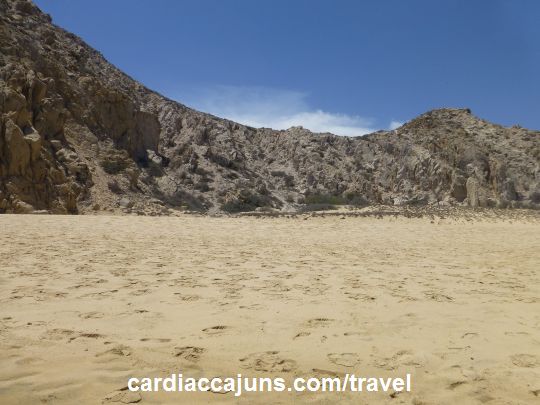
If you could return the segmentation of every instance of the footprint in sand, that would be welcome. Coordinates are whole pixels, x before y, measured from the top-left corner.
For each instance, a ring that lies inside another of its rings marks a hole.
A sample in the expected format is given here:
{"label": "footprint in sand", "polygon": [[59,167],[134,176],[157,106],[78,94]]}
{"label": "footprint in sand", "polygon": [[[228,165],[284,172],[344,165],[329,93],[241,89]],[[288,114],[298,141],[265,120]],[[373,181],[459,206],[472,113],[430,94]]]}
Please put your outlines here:
{"label": "footprint in sand", "polygon": [[534,355],[526,354],[517,354],[512,356],[511,355],[511,360],[514,365],[519,367],[530,368],[534,368],[538,367],[539,363],[540,363],[538,357]]}
{"label": "footprint in sand", "polygon": [[244,305],[240,305],[239,308],[242,309],[252,310],[256,310],[260,309],[265,308],[263,305],[255,303],[256,304]]}
{"label": "footprint in sand", "polygon": [[313,377],[319,378],[328,377],[334,378],[337,377],[341,377],[341,378],[345,377],[345,373],[337,371],[322,369],[317,368],[313,368],[311,373],[307,374],[303,374],[302,376]]}
{"label": "footprint in sand", "polygon": [[151,289],[138,289],[140,290],[133,291],[129,294],[135,296],[139,296],[147,294],[151,292]]}
{"label": "footprint in sand", "polygon": [[109,354],[117,356],[130,356],[132,352],[130,348],[127,346],[121,344],[117,344],[119,345],[116,345],[112,348],[104,352],[96,354],[96,357],[100,357]]}
{"label": "footprint in sand", "polygon": [[177,357],[194,362],[198,361],[203,353],[207,350],[201,347],[189,346],[185,346],[183,347],[175,347],[173,353],[175,357]]}
{"label": "footprint in sand", "polygon": [[373,297],[373,296],[360,293],[355,293],[346,291],[344,294],[349,298],[354,300],[357,301],[359,300],[365,302],[375,301],[377,297]]}
{"label": "footprint in sand", "polygon": [[171,341],[171,339],[165,338],[141,338],[140,341],[143,342],[152,342],[163,343],[167,343]]}
{"label": "footprint in sand", "polygon": [[80,338],[95,339],[102,338],[105,336],[98,333],[81,333],[77,336],[74,336],[69,338],[69,342],[70,342],[76,339]]}
{"label": "footprint in sand", "polygon": [[465,384],[467,384],[467,381],[461,380],[453,382],[447,386],[449,390],[454,390],[459,387]]}
{"label": "footprint in sand", "polygon": [[424,294],[427,299],[432,300],[438,302],[450,302],[455,301],[453,297],[447,295],[429,291],[430,292],[425,292]]}
{"label": "footprint in sand", "polygon": [[372,363],[373,366],[384,369],[390,371],[394,370],[401,366],[412,366],[416,368],[423,366],[423,361],[414,356],[412,352],[405,350],[401,350],[396,353],[391,357],[379,358],[375,359]]}
{"label": "footprint in sand", "polygon": [[103,403],[121,403],[125,404],[138,403],[143,399],[139,393],[129,391],[127,386],[119,390],[110,393],[103,399]]}
{"label": "footprint in sand", "polygon": [[240,359],[241,367],[247,369],[251,369],[255,371],[272,372],[291,372],[297,368],[297,362],[291,359],[285,359],[280,356],[278,351],[268,351],[264,352],[252,353],[245,357]]}
{"label": "footprint in sand", "polygon": [[332,322],[333,324],[334,320],[329,318],[313,318],[315,319],[311,319],[306,322],[306,325],[310,327],[328,327]]}
{"label": "footprint in sand", "polygon": [[44,404],[51,403],[49,404],[53,404],[57,402],[58,400],[57,396],[56,396],[53,394],[48,394],[48,395],[40,397],[40,402]]}
{"label": "footprint in sand", "polygon": [[93,312],[82,313],[78,315],[80,318],[85,319],[98,319],[103,317],[104,315],[104,314],[100,312],[92,311]]}
{"label": "footprint in sand", "polygon": [[103,337],[104,336],[98,333],[81,333],[79,336],[79,337],[95,339]]}
{"label": "footprint in sand", "polygon": [[66,329],[58,329],[60,328],[49,330],[43,334],[45,339],[56,340],[61,340],[65,338],[69,338],[73,339],[72,335],[76,333],[75,331]]}
{"label": "footprint in sand", "polygon": [[174,293],[180,300],[189,302],[198,301],[201,297],[197,295],[190,295],[178,293]]}
{"label": "footprint in sand", "polygon": [[327,356],[330,362],[334,363],[334,364],[343,366],[348,367],[353,367],[362,361],[357,353],[329,353]]}
{"label": "footprint in sand", "polygon": [[219,335],[225,333],[226,329],[230,328],[229,327],[222,325],[218,325],[216,326],[215,326],[203,329],[202,331],[209,335]]}
{"label": "footprint in sand", "polygon": [[360,339],[365,340],[373,340],[373,336],[368,332],[367,331],[363,332],[355,331],[352,331],[348,332],[343,332],[343,336],[356,336]]}

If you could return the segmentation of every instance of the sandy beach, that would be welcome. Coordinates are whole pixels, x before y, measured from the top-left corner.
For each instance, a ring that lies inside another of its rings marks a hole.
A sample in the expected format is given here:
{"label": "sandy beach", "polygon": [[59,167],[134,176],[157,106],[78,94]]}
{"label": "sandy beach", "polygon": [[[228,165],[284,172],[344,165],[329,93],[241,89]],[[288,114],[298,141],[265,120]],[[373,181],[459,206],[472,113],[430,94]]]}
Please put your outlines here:
{"label": "sandy beach", "polygon": [[[199,403],[232,403],[479,404],[525,404],[540,401],[540,222],[507,218],[482,220],[411,218],[246,218],[98,216],[36,216],[0,215],[0,394],[2,404]],[[215,393],[131,393],[124,388],[130,376],[165,376],[176,371],[192,377],[234,376],[239,373],[252,376],[338,376],[351,373],[374,376],[412,376],[412,393],[247,393],[239,397]]]}

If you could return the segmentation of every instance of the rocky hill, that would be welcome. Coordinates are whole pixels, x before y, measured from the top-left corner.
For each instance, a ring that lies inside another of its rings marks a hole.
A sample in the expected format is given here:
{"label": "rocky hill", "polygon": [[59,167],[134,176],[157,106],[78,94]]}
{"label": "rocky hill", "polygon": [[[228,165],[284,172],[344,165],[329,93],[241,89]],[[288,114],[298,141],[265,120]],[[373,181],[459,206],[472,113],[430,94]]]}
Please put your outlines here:
{"label": "rocky hill", "polygon": [[359,138],[312,133],[298,126],[285,131],[252,128],[196,111],[153,92],[118,70],[79,38],[52,24],[50,17],[26,0],[0,0],[0,212],[21,212],[82,213],[105,210],[118,210],[141,213],[166,213],[173,209],[189,209],[213,213],[249,211],[259,209],[299,210],[328,204],[459,205],[494,207],[540,207],[540,132],[517,127],[507,128],[476,118],[468,109],[442,109],[429,112],[392,131],[381,131]]}

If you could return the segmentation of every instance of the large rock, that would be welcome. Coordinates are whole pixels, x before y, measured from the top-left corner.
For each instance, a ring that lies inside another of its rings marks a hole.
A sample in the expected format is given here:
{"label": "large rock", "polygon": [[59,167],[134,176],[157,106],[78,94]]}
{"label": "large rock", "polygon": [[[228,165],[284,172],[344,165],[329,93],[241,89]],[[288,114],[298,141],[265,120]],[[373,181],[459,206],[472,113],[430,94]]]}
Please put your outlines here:
{"label": "large rock", "polygon": [[501,196],[502,200],[507,201],[513,201],[517,200],[517,194],[515,188],[514,182],[510,179],[506,179],[503,184],[502,187],[501,192]]}
{"label": "large rock", "polygon": [[[47,117],[44,106],[51,100],[46,97],[48,88],[46,79],[40,79],[33,70],[26,71],[12,64],[0,69],[0,121],[2,129],[0,139],[0,212],[28,213],[37,210],[44,210],[60,213],[78,211],[77,202],[82,190],[91,185],[90,173],[87,166],[81,162],[77,154],[71,150],[69,157],[63,160],[55,156],[55,150],[52,143],[45,139],[36,127],[53,129],[56,133],[62,133],[64,122],[60,117],[63,104],[60,111],[56,108]],[[37,123],[35,128],[32,123]]]}
{"label": "large rock", "polygon": [[26,141],[30,148],[30,158],[31,162],[33,162],[37,161],[40,156],[41,152],[42,140],[40,135],[36,132],[32,133],[24,136],[24,140]]}
{"label": "large rock", "polygon": [[26,141],[22,131],[11,119],[7,119],[5,126],[5,143],[7,151],[8,175],[20,176],[25,175],[27,170],[29,169],[29,165],[31,158],[31,149]]}
{"label": "large rock", "polygon": [[474,207],[478,207],[480,202],[479,189],[479,181],[474,177],[469,177],[466,182],[467,198],[469,206]]}

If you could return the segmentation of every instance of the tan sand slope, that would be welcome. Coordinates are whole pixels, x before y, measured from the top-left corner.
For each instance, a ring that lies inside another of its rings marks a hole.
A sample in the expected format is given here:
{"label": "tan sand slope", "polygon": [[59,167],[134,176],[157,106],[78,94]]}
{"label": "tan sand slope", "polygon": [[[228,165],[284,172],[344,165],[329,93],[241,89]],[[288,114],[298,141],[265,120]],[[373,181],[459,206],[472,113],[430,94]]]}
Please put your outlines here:
{"label": "tan sand slope", "polygon": [[[308,219],[262,218],[51,216],[0,216],[0,403],[5,404],[93,404],[137,401],[142,404],[185,403],[358,403],[407,404],[515,404],[538,403],[540,394],[540,223],[536,220],[465,221],[393,218],[312,218]],[[236,399],[231,394],[129,393],[121,391],[130,376],[165,376],[174,371],[188,376],[275,375],[287,377],[356,374],[380,376],[413,375],[413,392],[395,395],[357,393],[327,394],[248,394]]]}

